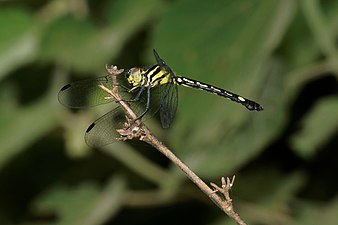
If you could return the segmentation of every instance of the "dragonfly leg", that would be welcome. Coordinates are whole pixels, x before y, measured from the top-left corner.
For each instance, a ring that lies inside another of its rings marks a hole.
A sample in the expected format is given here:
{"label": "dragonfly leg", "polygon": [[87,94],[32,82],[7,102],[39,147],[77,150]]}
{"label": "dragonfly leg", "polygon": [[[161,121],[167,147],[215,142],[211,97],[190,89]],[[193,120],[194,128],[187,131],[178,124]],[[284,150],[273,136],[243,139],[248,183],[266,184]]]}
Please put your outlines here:
{"label": "dragonfly leg", "polygon": [[123,101],[128,102],[134,102],[139,101],[140,97],[146,86],[144,84],[143,87],[142,85],[140,89],[134,98],[132,99],[127,100],[123,100]]}
{"label": "dragonfly leg", "polygon": [[149,84],[147,87],[147,98],[146,107],[144,111],[135,119],[137,120],[142,119],[143,116],[149,111],[150,105],[150,93],[151,95],[150,91],[151,87]]}

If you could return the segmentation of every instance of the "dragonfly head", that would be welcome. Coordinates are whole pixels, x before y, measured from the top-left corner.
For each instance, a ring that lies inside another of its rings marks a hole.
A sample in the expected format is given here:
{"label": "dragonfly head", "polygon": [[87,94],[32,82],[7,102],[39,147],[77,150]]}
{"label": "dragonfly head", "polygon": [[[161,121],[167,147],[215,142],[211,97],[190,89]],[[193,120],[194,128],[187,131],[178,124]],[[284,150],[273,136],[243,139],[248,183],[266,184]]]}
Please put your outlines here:
{"label": "dragonfly head", "polygon": [[133,85],[134,86],[138,86],[142,81],[143,77],[141,71],[141,69],[137,67],[132,67],[134,68],[129,69],[125,75],[129,83]]}

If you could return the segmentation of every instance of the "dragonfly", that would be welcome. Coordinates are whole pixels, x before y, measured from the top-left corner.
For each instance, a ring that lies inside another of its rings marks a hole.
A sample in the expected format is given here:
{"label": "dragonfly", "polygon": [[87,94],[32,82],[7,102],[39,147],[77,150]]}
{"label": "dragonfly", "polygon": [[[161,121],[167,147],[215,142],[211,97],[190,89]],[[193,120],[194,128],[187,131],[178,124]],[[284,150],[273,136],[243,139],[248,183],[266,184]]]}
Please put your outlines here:
{"label": "dragonfly", "polygon": [[[176,114],[178,101],[178,85],[205,91],[225,98],[242,105],[251,111],[262,111],[263,107],[256,102],[224,89],[199,81],[182,76],[176,75],[154,49],[153,53],[156,61],[155,65],[146,68],[142,67],[134,67],[127,70],[117,77],[118,84],[114,84],[112,77],[109,75],[91,79],[78,81],[68,84],[62,87],[58,94],[58,99],[61,104],[69,108],[83,108],[95,106],[115,101],[107,92],[101,89],[98,85],[103,85],[111,90],[115,85],[118,85],[119,94],[137,115],[137,119],[141,119],[146,115],[151,116],[159,111],[160,120],[163,128],[169,128]],[[91,124],[86,131],[85,136],[85,141],[89,146],[94,148],[101,147],[119,140],[119,135],[116,130],[122,128],[126,119],[121,108],[117,107],[101,117]]]}

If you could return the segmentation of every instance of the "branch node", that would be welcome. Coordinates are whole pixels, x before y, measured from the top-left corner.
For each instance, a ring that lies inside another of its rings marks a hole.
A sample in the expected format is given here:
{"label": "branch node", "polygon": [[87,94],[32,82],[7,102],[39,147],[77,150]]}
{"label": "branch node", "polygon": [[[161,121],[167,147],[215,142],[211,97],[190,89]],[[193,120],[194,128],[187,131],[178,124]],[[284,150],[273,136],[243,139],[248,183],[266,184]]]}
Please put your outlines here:
{"label": "branch node", "polygon": [[214,190],[212,191],[215,193],[219,193],[224,197],[225,209],[228,211],[232,211],[233,209],[231,196],[230,198],[230,191],[232,187],[234,184],[235,178],[235,174],[231,179],[228,177],[225,179],[223,176],[221,179],[221,187],[213,183],[210,183]]}
{"label": "branch node", "polygon": [[112,75],[118,75],[122,73],[123,71],[124,73],[124,69],[118,69],[117,66],[111,65],[109,66],[107,63],[106,66],[105,66],[108,73]]}
{"label": "branch node", "polygon": [[118,140],[124,141],[136,138],[141,139],[142,136],[144,136],[144,129],[142,129],[142,124],[137,121],[135,121],[126,116],[126,121],[124,124],[122,129],[118,129],[116,130],[121,136]]}

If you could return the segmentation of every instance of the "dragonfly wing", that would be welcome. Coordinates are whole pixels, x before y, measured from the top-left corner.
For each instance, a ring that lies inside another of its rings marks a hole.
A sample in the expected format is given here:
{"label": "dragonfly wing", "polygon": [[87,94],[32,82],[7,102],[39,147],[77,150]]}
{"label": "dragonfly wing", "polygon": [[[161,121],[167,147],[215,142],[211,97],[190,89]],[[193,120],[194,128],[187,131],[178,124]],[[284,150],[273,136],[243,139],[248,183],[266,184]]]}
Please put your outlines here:
{"label": "dragonfly wing", "polygon": [[74,82],[66,85],[59,91],[58,95],[58,99],[61,104],[67,107],[72,108],[82,108],[94,106],[107,103],[113,101],[113,100],[106,91],[97,86],[101,84],[112,90],[113,82],[110,74],[102,77]]}
{"label": "dragonfly wing", "polygon": [[157,50],[153,49],[153,53],[158,65],[169,74],[173,76],[175,76],[174,72],[171,69],[165,62],[164,60],[160,58],[160,57],[156,51]]}
{"label": "dragonfly wing", "polygon": [[176,84],[175,86],[173,79],[175,76],[174,72],[171,69],[165,62],[158,54],[154,48],[153,53],[158,65],[162,68],[161,69],[165,71],[169,74],[170,80],[167,84],[164,84],[160,85],[161,92],[160,109],[160,115],[161,123],[163,128],[169,128],[175,116],[177,108],[178,100],[178,89]]}
{"label": "dragonfly wing", "polygon": [[177,108],[178,100],[178,90],[177,86],[173,83],[167,83],[169,84],[161,85],[161,89],[163,89],[161,92],[160,115],[161,123],[163,128],[169,128],[175,116]]}
{"label": "dragonfly wing", "polygon": [[125,115],[123,111],[119,106],[113,110],[109,112],[102,116],[90,125],[87,129],[85,135],[85,140],[88,146],[95,148],[101,147],[112,143],[117,141],[120,136],[116,129],[120,129],[123,128],[123,124],[126,120]]}

